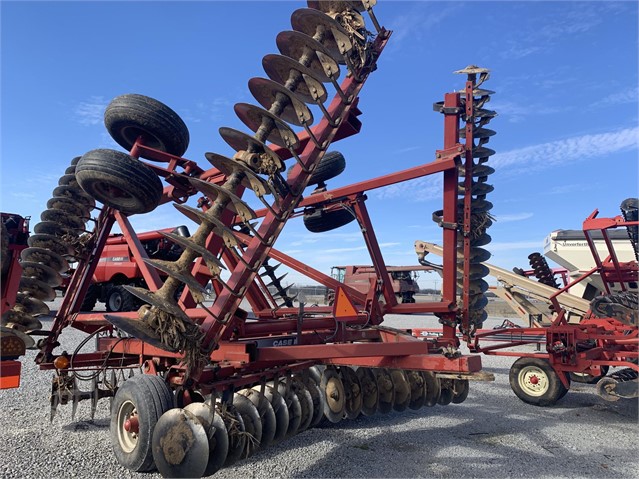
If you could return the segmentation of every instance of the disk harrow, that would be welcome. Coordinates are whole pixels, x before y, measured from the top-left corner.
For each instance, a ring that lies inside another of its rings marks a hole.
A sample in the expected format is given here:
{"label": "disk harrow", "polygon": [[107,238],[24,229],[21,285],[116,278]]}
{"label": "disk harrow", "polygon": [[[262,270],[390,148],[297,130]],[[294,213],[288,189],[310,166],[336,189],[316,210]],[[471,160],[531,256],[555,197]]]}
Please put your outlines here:
{"label": "disk harrow", "polygon": [[[183,157],[189,143],[189,129],[174,111],[157,100],[132,93],[115,98],[105,110],[105,125],[115,141],[129,152],[99,149],[83,154],[52,200],[65,214],[48,212],[36,236],[48,240],[46,251],[56,253],[40,261],[49,266],[68,256],[78,261],[63,302],[36,358],[42,369],[57,370],[52,386],[52,418],[59,404],[112,397],[111,437],[118,462],[133,471],[158,470],[167,477],[196,477],[209,474],[320,423],[465,401],[471,379],[490,380],[492,375],[482,374],[480,357],[460,354],[457,325],[470,336],[483,319],[483,271],[475,264],[485,260],[490,205],[484,197],[493,188],[485,182],[493,170],[484,164],[493,152],[484,146],[493,132],[484,127],[495,114],[483,108],[491,93],[479,88],[488,76],[487,70],[471,66],[461,72],[468,74],[463,92],[447,93],[443,104],[445,143],[433,162],[379,178],[331,190],[325,183],[345,169],[344,156],[328,150],[332,142],[359,133],[359,95],[392,33],[380,26],[372,11],[375,1],[313,2],[291,14],[292,30],[277,34],[278,54],[267,54],[261,62],[268,78],[252,78],[247,84],[258,105],[238,102],[233,109],[252,134],[226,127],[218,129],[232,154],[205,153],[209,170]],[[444,174],[444,207],[438,214],[443,231],[443,291],[441,301],[398,304],[365,203],[366,191],[431,174]],[[286,222],[301,215],[309,232],[325,232],[357,220],[376,274],[364,294],[282,253],[274,247]],[[124,287],[145,303],[137,312],[114,314],[78,313],[111,228],[117,222],[148,287]],[[167,201],[199,226],[190,238],[164,233],[184,250],[176,261],[149,259],[126,216],[147,213]],[[336,292],[332,306],[307,306],[292,296],[276,270],[281,263]],[[436,313],[442,319],[443,334],[434,341],[419,341],[408,332],[382,326],[386,314]],[[69,324],[90,334],[72,354],[55,352],[59,335]],[[92,232],[78,236],[94,200],[103,205]],[[42,283],[56,276],[47,269],[27,269]],[[253,192],[264,208],[253,210],[243,194]],[[95,338],[96,352],[81,352],[83,345]],[[91,381],[91,391],[81,391],[78,382]],[[364,22],[364,11],[374,26],[371,34]],[[464,285],[463,301],[457,301],[457,287]],[[205,286],[211,281],[214,299],[210,301]],[[311,195],[303,196],[308,185],[318,185]],[[143,373],[122,379],[139,367]],[[185,203],[197,196],[197,208]],[[243,309],[247,300],[252,312]]]}
{"label": "disk harrow", "polygon": [[47,203],[47,209],[41,215],[41,221],[34,226],[34,233],[27,240],[28,247],[21,252],[21,260],[22,274],[14,307],[2,314],[2,326],[11,329],[15,334],[19,334],[28,349],[36,349],[36,344],[32,336],[47,335],[42,329],[42,323],[37,318],[51,313],[45,302],[54,300],[56,295],[54,288],[61,286],[63,282],[62,274],[66,273],[69,269],[68,261],[73,261],[87,256],[82,244],[86,239],[85,230],[91,211],[95,206],[95,201],[80,188],[75,175],[76,165],[81,157],[75,157],[59,181],[58,185],[53,191],[53,196]]}
{"label": "disk harrow", "polygon": [[[495,151],[485,146],[496,132],[485,127],[497,115],[494,111],[484,108],[494,92],[480,88],[489,78],[489,70],[472,65],[454,73],[468,75],[467,89],[461,91],[462,95],[460,105],[464,110],[465,128],[459,130],[459,138],[464,140],[465,162],[459,166],[459,175],[465,179],[459,183],[457,218],[455,223],[445,222],[442,209],[434,212],[432,218],[441,228],[457,228],[460,234],[457,241],[457,285],[460,296],[460,315],[457,322],[464,337],[471,338],[487,317],[485,307],[488,302],[486,295],[488,284],[484,279],[489,273],[488,269],[481,263],[490,259],[491,253],[483,247],[490,243],[491,238],[486,232],[493,222],[490,213],[493,205],[485,198],[495,188],[486,181],[495,170],[486,164]],[[422,265],[434,266],[424,258],[427,251],[418,249],[418,259]],[[434,106],[435,111],[445,113],[450,107],[443,102],[437,102]]]}

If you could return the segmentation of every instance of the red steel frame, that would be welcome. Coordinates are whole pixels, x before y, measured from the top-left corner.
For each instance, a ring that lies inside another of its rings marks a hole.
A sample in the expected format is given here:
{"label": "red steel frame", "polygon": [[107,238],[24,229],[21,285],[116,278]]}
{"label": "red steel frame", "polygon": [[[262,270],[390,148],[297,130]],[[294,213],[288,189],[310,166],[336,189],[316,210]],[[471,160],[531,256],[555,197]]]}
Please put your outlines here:
{"label": "red steel frame", "polygon": [[[270,209],[256,211],[262,221],[258,231],[260,237],[269,239],[267,244],[256,237],[236,234],[246,247],[239,251],[226,249],[219,237],[211,235],[207,247],[216,254],[221,254],[231,273],[224,289],[214,281],[218,295],[211,308],[196,307],[187,291],[182,294],[181,303],[189,317],[199,324],[205,336],[204,345],[215,365],[200,371],[185,371],[180,362],[180,355],[166,352],[134,338],[116,338],[111,334],[112,328],[101,313],[79,314],[79,308],[112,225],[117,221],[151,291],[157,290],[162,284],[157,272],[142,261],[146,254],[126,217],[106,207],[96,221],[95,246],[88,260],[80,262],[49,336],[37,358],[42,369],[52,369],[57,336],[69,325],[89,333],[97,333],[97,352],[74,354],[74,367],[92,369],[140,364],[149,372],[166,371],[173,386],[188,386],[206,393],[229,384],[238,386],[317,363],[428,370],[469,376],[481,370],[481,356],[443,355],[442,349],[455,349],[461,344],[452,325],[459,312],[456,305],[458,168],[472,166],[472,133],[464,146],[458,142],[460,118],[464,112],[459,93],[447,93],[444,102],[444,148],[437,151],[435,161],[399,172],[299,199],[289,194]],[[432,174],[443,174],[443,285],[441,302],[397,304],[382,255],[365,203],[365,191]],[[271,247],[285,220],[276,215],[297,199],[295,216],[302,214],[304,208],[336,208],[347,204],[355,213],[381,285],[385,304],[380,304],[374,284],[365,296]],[[247,267],[267,255],[337,291],[337,299],[333,307],[299,308],[275,308],[273,299],[257,275],[257,269]],[[149,148],[138,139],[130,155],[168,164],[166,168],[146,163],[170,184],[164,190],[163,202],[183,202],[197,192],[176,172],[178,168],[212,182],[221,182],[225,177],[215,168],[204,171],[193,162]],[[359,131],[357,96],[364,83],[351,76],[342,81],[341,90],[356,100],[346,104],[337,96],[328,109],[331,116],[345,118],[340,127],[334,127],[324,118],[312,131],[320,143],[347,137]],[[387,313],[436,313],[445,319],[441,336],[433,341],[422,341],[405,332],[379,326]],[[307,167],[316,161],[320,152],[306,135],[301,134],[298,153]],[[293,191],[305,180],[302,169],[297,165],[288,181]],[[238,308],[243,296],[248,299],[258,319],[247,321],[245,312]],[[210,279],[198,259],[192,272],[203,284]],[[375,44],[378,54],[383,50],[390,33],[383,31]],[[273,147],[283,160],[292,156],[288,150]],[[228,209],[223,220],[232,225],[236,219]],[[472,96],[472,84],[466,83],[466,94]],[[469,217],[466,213],[463,227],[469,229]],[[120,314],[135,319],[136,312]],[[464,209],[469,210],[469,192]],[[206,201],[199,201],[202,208],[207,209]],[[191,373],[185,384],[185,373]]]}
{"label": "red steel frame", "polygon": [[[595,210],[583,223],[583,230],[596,264],[594,268],[557,291],[550,299],[553,306],[559,313],[550,326],[546,327],[521,328],[479,331],[470,347],[472,351],[492,355],[520,357],[536,357],[548,360],[558,374],[565,386],[570,386],[566,374],[572,372],[600,376],[602,366],[616,366],[629,367],[639,372],[639,365],[635,362],[639,356],[639,329],[612,318],[597,318],[591,315],[585,318],[578,324],[568,323],[565,318],[565,311],[560,307],[557,297],[568,290],[575,284],[582,281],[597,272],[601,275],[607,293],[611,292],[610,285],[614,283],[620,286],[623,291],[628,290],[628,283],[637,282],[639,269],[636,261],[623,263],[618,260],[607,230],[612,228],[638,225],[639,222],[625,222],[621,216],[610,218],[596,218],[599,210]],[[601,231],[608,250],[608,256],[602,260],[591,236],[591,231]],[[525,345],[544,345],[546,352],[528,352],[506,349]],[[578,343],[596,342],[596,346],[582,351],[578,350]],[[481,345],[483,341],[491,343],[488,347]]]}

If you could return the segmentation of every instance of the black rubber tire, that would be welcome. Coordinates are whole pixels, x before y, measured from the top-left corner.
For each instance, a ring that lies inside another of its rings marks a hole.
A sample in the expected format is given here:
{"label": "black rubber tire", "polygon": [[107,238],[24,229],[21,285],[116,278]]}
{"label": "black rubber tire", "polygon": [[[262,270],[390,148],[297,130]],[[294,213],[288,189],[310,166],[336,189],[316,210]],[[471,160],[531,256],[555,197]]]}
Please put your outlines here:
{"label": "black rubber tire", "polygon": [[[558,375],[547,360],[535,358],[523,357],[513,363],[510,369],[509,376],[509,380],[511,388],[516,395],[523,401],[529,404],[544,407],[553,405],[559,400],[566,395],[568,390],[561,381]],[[540,382],[530,386],[526,386],[530,381],[530,377],[536,375]],[[536,392],[534,389],[537,384],[541,384]]]}
{"label": "black rubber tire", "polygon": [[[346,164],[344,156],[340,152],[334,151],[326,153],[322,158],[313,172],[308,182],[308,185],[317,185],[325,182],[335,177],[336,177],[344,171]],[[294,167],[295,166],[291,166],[288,171],[289,176]]]}
{"label": "black rubber tire", "polygon": [[170,108],[164,104],[152,98],[137,94],[126,94],[114,98],[105,110],[104,119],[106,128],[114,140],[129,152],[139,136],[143,137],[146,146],[180,157],[186,152],[190,139],[188,129],[183,120]]}
{"label": "black rubber tire", "polygon": [[106,205],[114,208],[127,215],[147,213],[153,210],[158,206],[162,196],[163,188],[162,183],[156,174],[146,165],[124,153],[107,149],[97,149],[88,152],[82,157],[76,168],[76,178],[81,188],[92,197]]}
{"label": "black rubber tire", "polygon": [[121,312],[134,311],[140,308],[141,302],[138,298],[125,289],[122,285],[114,285],[108,290],[106,298],[106,310],[109,312]]}
{"label": "black rubber tire", "polygon": [[303,220],[304,224],[308,231],[316,233],[331,231],[350,223],[356,219],[347,209],[340,209],[329,211],[328,212],[321,209],[317,209],[304,215]]}
{"label": "black rubber tire", "polygon": [[80,312],[88,312],[93,311],[97,302],[98,298],[98,294],[99,290],[95,285],[91,284],[88,288],[80,308]]}
{"label": "black rubber tire", "polygon": [[[110,432],[114,453],[119,463],[130,470],[137,472],[151,471],[155,468],[153,459],[151,442],[154,429],[159,418],[167,411],[173,407],[173,396],[171,390],[160,377],[151,375],[138,375],[125,381],[118,390],[114,398],[111,410]],[[136,438],[132,440],[123,429],[123,421],[132,409],[136,411],[139,422],[139,430]]]}

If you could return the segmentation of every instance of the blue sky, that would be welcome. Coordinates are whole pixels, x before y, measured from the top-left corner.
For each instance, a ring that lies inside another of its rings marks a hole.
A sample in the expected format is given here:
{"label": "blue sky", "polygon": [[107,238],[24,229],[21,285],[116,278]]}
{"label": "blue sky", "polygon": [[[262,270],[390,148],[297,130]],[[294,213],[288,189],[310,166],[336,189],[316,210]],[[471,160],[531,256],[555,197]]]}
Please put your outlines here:
{"label": "blue sky", "polygon": [[[617,215],[621,200],[638,194],[638,15],[636,2],[409,2],[380,0],[375,10],[379,22],[395,32],[361,93],[362,133],[332,145],[347,157],[346,171],[328,184],[337,187],[431,161],[442,144],[442,117],[430,107],[447,92],[463,87],[464,78],[451,73],[471,63],[490,68],[493,76],[484,86],[497,92],[488,106],[500,114],[490,125],[498,132],[488,145],[498,152],[489,163],[498,171],[490,179],[496,190],[489,196],[497,222],[490,228],[492,263],[503,267],[526,266],[528,253],[542,250],[544,237],[556,229],[579,229],[584,218],[597,207],[606,216]],[[1,2],[1,210],[32,216],[34,225],[70,159],[97,147],[121,149],[110,138],[102,122],[103,109],[114,96],[134,92],[157,98],[178,112],[189,126],[192,142],[185,156],[207,166],[203,153],[211,151],[230,156],[232,152],[216,131],[223,125],[247,131],[233,112],[235,102],[256,103],[246,86],[250,77],[265,76],[260,63],[264,55],[277,52],[275,37],[282,30],[290,30],[290,13],[307,5],[301,1],[227,2]],[[439,178],[429,177],[370,193],[367,204],[387,265],[416,264],[413,244],[416,239],[440,242],[440,231],[431,220],[431,212],[441,206]],[[299,219],[288,223],[275,247],[327,273],[332,265],[369,263],[361,235],[354,224],[321,236],[307,232]],[[167,205],[150,214],[131,218],[140,231],[185,223],[196,228]],[[431,286],[431,277],[423,277],[422,285]]]}

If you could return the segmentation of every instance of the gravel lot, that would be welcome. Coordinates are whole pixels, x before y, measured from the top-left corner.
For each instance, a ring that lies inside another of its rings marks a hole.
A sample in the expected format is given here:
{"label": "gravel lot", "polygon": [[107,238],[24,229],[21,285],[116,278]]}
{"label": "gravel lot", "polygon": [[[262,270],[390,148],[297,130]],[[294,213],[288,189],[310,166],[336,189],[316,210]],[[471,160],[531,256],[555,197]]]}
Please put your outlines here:
{"label": "gravel lot", "polygon": [[[308,430],[216,474],[217,478],[274,477],[476,477],[480,478],[639,477],[638,412],[637,401],[607,402],[595,395],[594,386],[578,384],[553,408],[540,408],[525,404],[512,393],[508,383],[508,371],[513,359],[484,356],[484,370],[495,374],[495,382],[472,382],[468,399],[462,404],[365,417]],[[89,401],[80,403],[75,421],[71,420],[71,406],[61,406],[53,422],[49,423],[50,372],[39,371],[33,361],[36,352],[30,351],[23,362],[22,385],[20,389],[0,392],[0,441],[3,445],[0,477],[56,478],[69,477],[95,478],[132,477],[157,478],[159,474],[135,474],[118,465],[112,452],[109,435],[109,409],[107,400],[100,401],[95,420],[89,420]],[[70,329],[63,337],[63,347],[72,350],[85,335]],[[415,319],[390,318],[385,324],[404,327],[417,325]],[[501,323],[501,319],[493,318],[485,325],[489,327]],[[420,326],[434,326],[432,318]]]}

